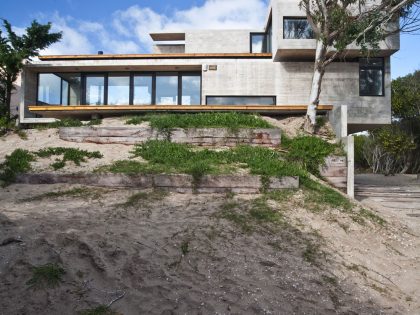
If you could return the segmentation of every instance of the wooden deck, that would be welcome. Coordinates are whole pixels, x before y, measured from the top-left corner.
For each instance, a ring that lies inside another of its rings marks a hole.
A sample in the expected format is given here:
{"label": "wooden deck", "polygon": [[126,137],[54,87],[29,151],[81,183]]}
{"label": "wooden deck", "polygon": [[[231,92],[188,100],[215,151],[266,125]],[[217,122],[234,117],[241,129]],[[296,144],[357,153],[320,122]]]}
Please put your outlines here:
{"label": "wooden deck", "polygon": [[[305,113],[307,109],[307,105],[284,105],[272,106],[250,105],[243,106],[233,105],[148,105],[144,106],[134,105],[117,105],[119,106],[103,105],[99,106],[91,105],[65,106],[61,105],[29,105],[29,111],[46,116],[62,115],[103,114],[118,114],[131,113],[154,112],[188,112],[227,111],[252,112],[278,114],[296,114]],[[319,105],[317,110],[324,112],[332,110],[333,106],[331,105]]]}

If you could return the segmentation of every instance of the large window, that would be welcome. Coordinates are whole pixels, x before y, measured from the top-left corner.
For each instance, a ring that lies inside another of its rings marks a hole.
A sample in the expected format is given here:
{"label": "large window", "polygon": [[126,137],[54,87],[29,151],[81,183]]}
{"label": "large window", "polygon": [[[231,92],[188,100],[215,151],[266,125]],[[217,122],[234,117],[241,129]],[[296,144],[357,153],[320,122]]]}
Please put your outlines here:
{"label": "large window", "polygon": [[68,73],[40,73],[38,79],[38,92],[37,102],[38,104],[59,105],[80,105],[80,99],[81,79],[80,74]]}
{"label": "large window", "polygon": [[184,75],[183,74],[181,83],[182,85],[182,99],[181,101],[182,105],[200,105],[201,103],[201,79],[200,75]]}
{"label": "large window", "polygon": [[206,105],[276,105],[276,96],[207,96],[206,101]]}
{"label": "large window", "polygon": [[122,74],[110,74],[108,78],[108,96],[107,105],[125,105],[130,104],[130,76]]}
{"label": "large window", "polygon": [[158,74],[156,77],[156,105],[178,105],[178,75],[174,74]]}
{"label": "large window", "polygon": [[104,105],[105,103],[105,76],[103,75],[87,75],[86,78],[86,104],[89,105]]}
{"label": "large window", "polygon": [[136,105],[151,105],[153,102],[153,76],[151,75],[135,75],[133,81],[133,104]]}
{"label": "large window", "polygon": [[359,61],[359,86],[360,96],[384,96],[384,63],[383,58],[361,58]]}
{"label": "large window", "polygon": [[312,39],[314,38],[314,34],[312,29],[306,18],[286,17],[285,17],[283,21],[283,38],[286,39]]}
{"label": "large window", "polygon": [[62,105],[142,105],[201,105],[201,72],[145,72],[141,73],[119,72],[110,72],[108,73],[44,73],[40,74],[38,79],[37,104]]}

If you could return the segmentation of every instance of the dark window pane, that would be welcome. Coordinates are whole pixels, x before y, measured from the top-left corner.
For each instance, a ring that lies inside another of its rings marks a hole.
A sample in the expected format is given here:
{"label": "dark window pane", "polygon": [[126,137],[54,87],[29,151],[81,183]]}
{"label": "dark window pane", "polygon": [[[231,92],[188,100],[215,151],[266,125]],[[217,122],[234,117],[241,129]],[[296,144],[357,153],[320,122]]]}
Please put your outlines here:
{"label": "dark window pane", "polygon": [[360,91],[361,95],[370,96],[378,96],[383,95],[383,81],[382,70],[378,69],[360,69]]}
{"label": "dark window pane", "polygon": [[311,27],[306,18],[284,18],[283,29],[283,38],[286,39],[312,39],[314,38],[314,34]]}
{"label": "dark window pane", "polygon": [[384,84],[383,80],[384,68],[383,58],[360,58],[359,63],[360,70],[359,73],[359,90],[361,96],[383,96],[384,94],[383,86]]}
{"label": "dark window pane", "polygon": [[183,76],[182,77],[182,105],[200,105],[201,103],[201,77],[196,75],[185,75]]}
{"label": "dark window pane", "polygon": [[39,73],[38,92],[38,104],[50,104],[61,105],[61,78],[55,74],[47,73]]}
{"label": "dark window pane", "polygon": [[156,105],[178,105],[178,75],[158,75],[156,78]]}
{"label": "dark window pane", "polygon": [[134,95],[133,104],[136,105],[151,105],[152,103],[152,76],[135,76],[134,79]]}
{"label": "dark window pane", "polygon": [[62,80],[62,97],[61,104],[66,105],[68,105],[68,101],[69,83],[66,81]]}
{"label": "dark window pane", "polygon": [[129,103],[130,84],[130,80],[129,76],[110,75],[108,79],[108,105],[128,105]]}
{"label": "dark window pane", "polygon": [[271,96],[207,96],[207,105],[275,105],[275,97]]}
{"label": "dark window pane", "polygon": [[86,101],[87,105],[104,105],[104,87],[105,81],[104,76],[90,76],[86,77]]}

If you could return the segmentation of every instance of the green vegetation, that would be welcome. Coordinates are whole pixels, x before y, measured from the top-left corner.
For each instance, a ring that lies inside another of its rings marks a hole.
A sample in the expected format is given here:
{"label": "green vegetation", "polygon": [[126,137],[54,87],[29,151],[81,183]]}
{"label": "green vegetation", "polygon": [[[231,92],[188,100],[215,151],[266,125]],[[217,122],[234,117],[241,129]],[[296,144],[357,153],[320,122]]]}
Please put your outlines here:
{"label": "green vegetation", "polygon": [[42,149],[35,153],[39,157],[43,158],[47,158],[53,156],[59,156],[63,155],[61,159],[56,159],[56,161],[50,165],[56,170],[65,167],[67,161],[71,161],[79,167],[82,162],[86,162],[86,159],[94,158],[98,159],[104,157],[101,153],[97,151],[89,152],[91,151],[82,150],[75,148],[53,147]]}
{"label": "green vegetation", "polygon": [[212,128],[216,127],[223,128],[227,128],[235,130],[241,128],[273,128],[270,124],[261,118],[255,115],[237,113],[233,112],[225,113],[220,113],[215,112],[211,113],[183,114],[147,114],[143,116],[137,116],[129,118],[126,122],[126,124],[131,124],[136,125],[146,121],[150,122],[152,128],[160,130],[169,130],[175,128]]}
{"label": "green vegetation", "polygon": [[136,207],[140,205],[144,205],[145,203],[163,200],[168,194],[168,193],[162,190],[155,190],[151,192],[141,192],[131,195],[124,203],[117,205],[124,208],[129,208]]}
{"label": "green vegetation", "polygon": [[372,222],[377,224],[381,226],[385,226],[387,222],[386,221],[386,220],[369,210],[362,208],[358,213],[360,216],[369,220]]}
{"label": "green vegetation", "polygon": [[350,200],[338,192],[333,189],[329,187],[316,182],[308,178],[301,178],[301,185],[303,188],[305,193],[305,197],[304,201],[306,206],[308,206],[312,211],[317,212],[324,211],[326,206],[343,210],[343,211],[348,212],[352,210],[353,206]]}
{"label": "green vegetation", "polygon": [[181,250],[182,255],[185,256],[189,253],[190,249],[189,251],[189,242],[187,241],[183,241],[180,248]]}
{"label": "green vegetation", "polygon": [[309,136],[300,136],[292,139],[284,136],[282,138],[282,147],[286,149],[288,152],[286,156],[287,160],[292,161],[299,164],[309,172],[315,175],[319,175],[319,167],[323,165],[326,157],[332,154],[339,155],[345,155],[341,146],[337,144],[332,144],[317,137]]}
{"label": "green vegetation", "polygon": [[92,309],[87,309],[80,312],[79,311],[79,315],[117,315],[117,313],[110,309],[108,306],[104,305],[101,305],[97,307]]}
{"label": "green vegetation", "polygon": [[32,127],[33,128],[40,130],[51,129],[63,127],[81,127],[86,126],[101,125],[103,120],[99,119],[94,119],[84,124],[81,120],[72,118],[64,118],[60,120],[56,120],[55,122],[44,124],[33,124]]}
{"label": "green vegetation", "polygon": [[38,289],[43,288],[53,288],[59,286],[60,282],[62,282],[62,278],[65,273],[63,268],[56,264],[48,264],[40,266],[34,267],[32,271],[32,277],[27,283],[30,287]]}
{"label": "green vegetation", "polygon": [[0,164],[0,180],[3,186],[7,185],[15,181],[16,177],[19,173],[23,173],[31,170],[31,162],[35,161],[35,158],[33,154],[26,150],[21,149],[17,149],[10,154],[6,156],[4,162]]}
{"label": "green vegetation", "polygon": [[267,203],[268,199],[265,195],[256,199],[248,204],[244,204],[242,208],[237,202],[229,200],[221,206],[221,208],[217,215],[217,217],[225,219],[233,223],[240,228],[243,232],[248,234],[253,232],[256,227],[262,224],[279,224],[283,222],[281,213],[270,208]]}

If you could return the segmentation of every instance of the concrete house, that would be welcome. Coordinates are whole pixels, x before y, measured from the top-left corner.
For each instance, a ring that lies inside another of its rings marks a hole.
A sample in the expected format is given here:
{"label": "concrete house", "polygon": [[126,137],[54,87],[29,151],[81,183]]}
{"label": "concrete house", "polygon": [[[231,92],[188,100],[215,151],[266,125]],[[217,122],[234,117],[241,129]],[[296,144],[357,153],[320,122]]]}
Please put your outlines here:
{"label": "concrete house", "polygon": [[[197,30],[173,33],[150,33],[151,37],[155,43],[152,54],[111,55],[100,52],[96,55],[66,55],[44,56],[26,65],[22,74],[22,95],[19,111],[20,123],[49,122],[56,118],[69,116],[114,115],[148,112],[168,111],[187,112],[193,111],[224,110],[247,111],[276,114],[305,113],[310,91],[316,42],[310,27],[298,5],[299,0],[273,0],[269,7],[265,23],[260,29],[238,30]],[[379,53],[373,58],[362,58],[355,47],[349,46],[344,59],[336,61],[329,66],[323,82],[320,111],[328,111],[341,105],[348,105],[348,131],[354,132],[368,129],[378,125],[389,124],[391,119],[390,56],[399,49],[399,35],[396,34],[381,43]]]}

